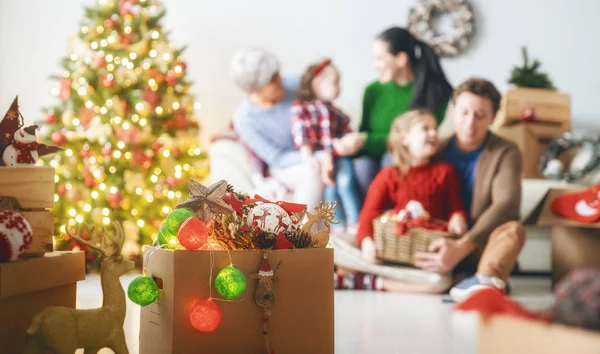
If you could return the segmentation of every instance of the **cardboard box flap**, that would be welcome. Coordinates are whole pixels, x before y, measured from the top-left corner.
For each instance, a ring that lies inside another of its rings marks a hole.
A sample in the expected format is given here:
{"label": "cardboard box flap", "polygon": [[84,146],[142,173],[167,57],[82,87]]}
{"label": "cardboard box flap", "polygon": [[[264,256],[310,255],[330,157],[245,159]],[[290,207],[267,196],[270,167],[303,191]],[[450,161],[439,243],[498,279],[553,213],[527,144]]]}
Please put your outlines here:
{"label": "cardboard box flap", "polygon": [[525,123],[523,125],[528,132],[535,137],[539,139],[545,139],[554,138],[563,135],[566,131],[564,126],[554,124],[532,123]]}
{"label": "cardboard box flap", "polygon": [[563,188],[551,188],[547,193],[541,202],[532,212],[526,220],[526,224],[534,224],[542,226],[555,226],[555,225],[576,227],[583,228],[600,228],[600,222],[594,223],[585,223],[562,217],[552,212],[550,205],[555,198],[564,194],[571,193],[581,189]]}
{"label": "cardboard box flap", "polygon": [[34,292],[73,283],[85,279],[85,257],[83,252],[79,251],[77,252],[54,252],[48,253],[43,257],[19,260],[14,262],[0,263],[0,299],[11,297],[16,295]]}
{"label": "cardboard box flap", "polygon": [[572,353],[583,354],[595,354],[600,353],[600,336],[598,332],[571,327],[523,319],[505,315],[498,315],[494,316],[481,316],[480,321],[477,349],[478,354],[527,354],[531,353],[560,354]]}
{"label": "cardboard box flap", "polygon": [[547,121],[564,122],[570,120],[570,106],[571,100],[569,95],[557,91],[544,89],[519,88],[510,90],[506,93],[505,97],[506,101],[507,115],[512,118],[521,118],[523,109],[531,108],[535,108],[538,119]]}

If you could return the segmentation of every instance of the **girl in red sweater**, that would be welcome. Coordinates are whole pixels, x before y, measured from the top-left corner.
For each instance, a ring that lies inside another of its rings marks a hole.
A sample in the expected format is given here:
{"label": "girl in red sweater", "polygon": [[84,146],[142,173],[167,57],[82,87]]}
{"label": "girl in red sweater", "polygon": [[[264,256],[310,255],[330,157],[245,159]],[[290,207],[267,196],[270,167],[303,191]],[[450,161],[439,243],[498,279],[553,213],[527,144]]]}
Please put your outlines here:
{"label": "girl in red sweater", "polygon": [[373,221],[387,210],[392,209],[398,214],[400,219],[405,221],[425,216],[448,221],[448,230],[459,236],[467,231],[466,215],[462,208],[460,196],[459,181],[452,165],[448,163],[431,163],[430,160],[438,150],[439,144],[436,120],[432,114],[424,110],[412,110],[400,116],[394,122],[388,140],[388,144],[394,160],[394,165],[383,169],[379,172],[370,186],[360,215],[357,242],[361,247],[363,258],[369,262],[376,263],[376,253],[373,238]]}

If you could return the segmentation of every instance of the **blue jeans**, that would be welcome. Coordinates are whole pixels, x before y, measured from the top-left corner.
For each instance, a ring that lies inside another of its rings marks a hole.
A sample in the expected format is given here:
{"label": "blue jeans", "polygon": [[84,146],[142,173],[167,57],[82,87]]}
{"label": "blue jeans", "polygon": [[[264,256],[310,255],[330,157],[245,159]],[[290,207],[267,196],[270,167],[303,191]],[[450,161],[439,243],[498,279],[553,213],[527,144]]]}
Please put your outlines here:
{"label": "blue jeans", "polygon": [[330,202],[338,201],[338,206],[336,209],[336,216],[334,221],[340,221],[340,224],[333,224],[332,228],[352,225],[357,223],[361,207],[360,192],[357,183],[352,158],[345,157],[335,159],[335,186],[325,186],[324,197],[325,201]]}
{"label": "blue jeans", "polygon": [[356,179],[358,183],[363,201],[366,196],[369,186],[375,177],[382,168],[390,166],[394,163],[391,154],[388,152],[378,159],[370,156],[363,156],[355,159],[354,162],[356,174]]}

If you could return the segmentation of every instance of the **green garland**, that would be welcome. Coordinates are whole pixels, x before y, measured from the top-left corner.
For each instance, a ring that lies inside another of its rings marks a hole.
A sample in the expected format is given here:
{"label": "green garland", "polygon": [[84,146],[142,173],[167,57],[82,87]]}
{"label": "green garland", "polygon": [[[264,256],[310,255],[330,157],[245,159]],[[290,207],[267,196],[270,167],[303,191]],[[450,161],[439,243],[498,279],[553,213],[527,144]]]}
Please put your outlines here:
{"label": "green garland", "polygon": [[[539,162],[539,169],[542,175],[546,178],[556,180],[560,180],[568,182],[575,182],[580,180],[588,174],[596,169],[600,164],[600,137],[580,136],[576,136],[570,133],[565,134],[551,140],[545,154],[542,155]],[[559,156],[568,150],[574,148],[582,148],[592,150],[592,156],[584,168],[576,171],[571,171],[563,166],[562,162],[559,160]]]}

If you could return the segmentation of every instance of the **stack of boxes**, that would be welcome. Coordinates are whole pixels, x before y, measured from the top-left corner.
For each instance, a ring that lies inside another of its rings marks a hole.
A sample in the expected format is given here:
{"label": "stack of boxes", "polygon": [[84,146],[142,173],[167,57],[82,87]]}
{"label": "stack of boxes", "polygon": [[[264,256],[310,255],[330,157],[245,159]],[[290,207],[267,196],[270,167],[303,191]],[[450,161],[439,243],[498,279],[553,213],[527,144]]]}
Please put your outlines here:
{"label": "stack of boxes", "polygon": [[0,263],[0,354],[12,354],[21,353],[25,338],[25,332],[30,322],[39,311],[50,306],[63,306],[75,308],[76,302],[76,282],[85,278],[85,258],[83,252],[53,252],[53,230],[54,218],[51,210],[54,206],[54,169],[47,167],[32,167],[23,168],[7,167],[0,167],[0,197],[7,197],[16,201],[10,208],[23,214],[31,225],[33,233],[32,245],[21,258],[14,262]]}

